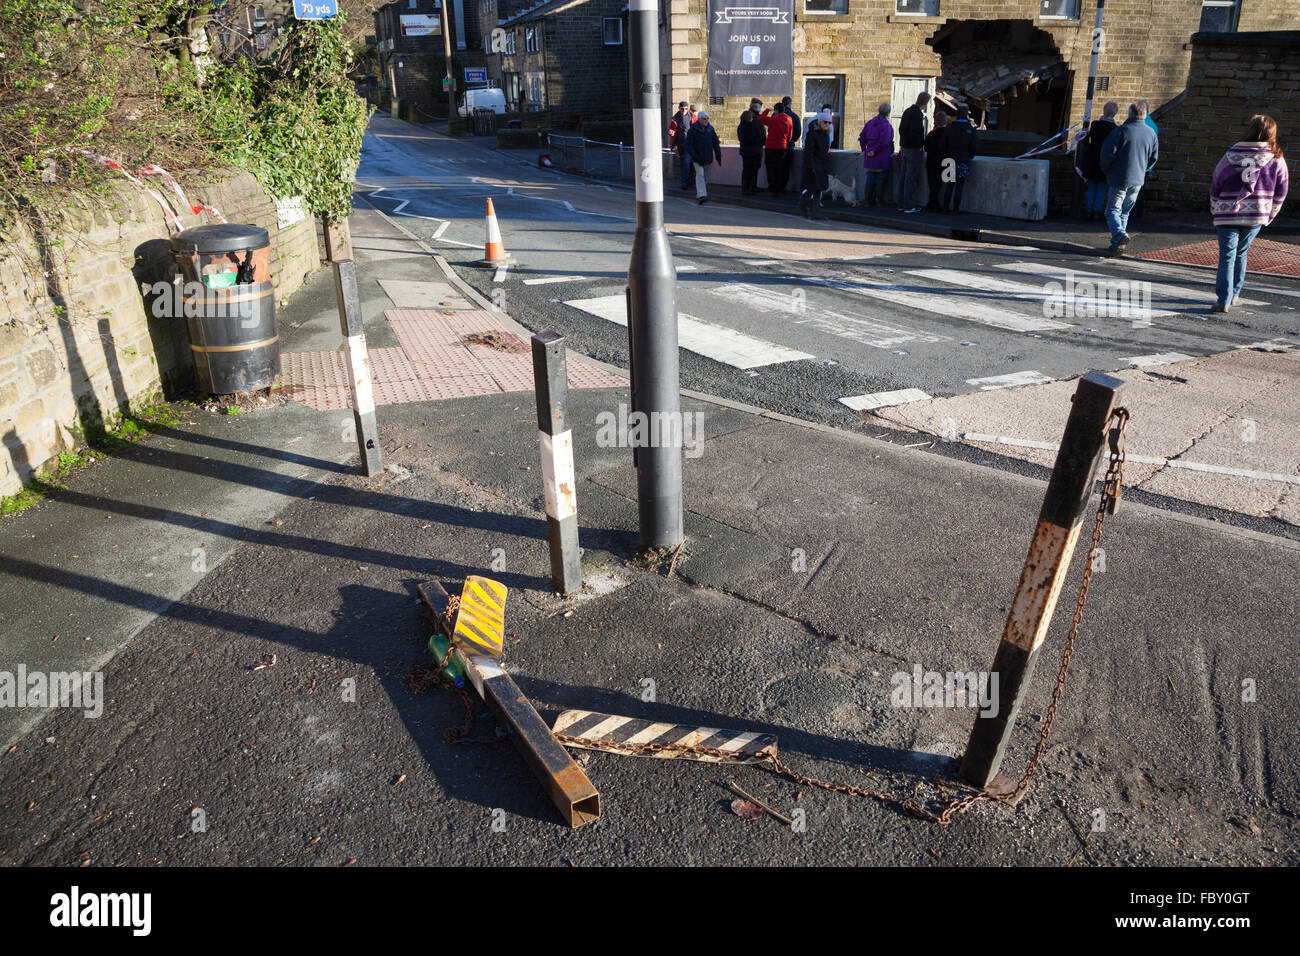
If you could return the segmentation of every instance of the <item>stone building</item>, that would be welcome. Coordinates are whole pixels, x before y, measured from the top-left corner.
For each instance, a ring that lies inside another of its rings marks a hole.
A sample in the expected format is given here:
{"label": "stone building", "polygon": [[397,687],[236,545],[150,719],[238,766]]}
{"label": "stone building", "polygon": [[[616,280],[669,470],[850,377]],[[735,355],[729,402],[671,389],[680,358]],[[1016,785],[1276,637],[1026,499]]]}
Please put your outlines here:
{"label": "stone building", "polygon": [[[442,68],[431,69],[428,57],[435,57],[440,64],[444,53],[442,0],[395,0],[375,9],[374,22],[380,75],[391,95],[409,100],[426,111],[435,103],[446,103],[446,94],[441,90]],[[474,11],[477,0],[451,0],[451,48],[459,92],[464,90],[463,71],[465,67],[482,67],[483,59],[479,20]]]}
{"label": "stone building", "polygon": [[555,126],[573,126],[599,116],[630,115],[628,76],[626,0],[479,0],[480,28],[490,83],[504,89],[508,105],[522,112],[546,112]]}
{"label": "stone building", "polygon": [[[795,77],[790,92],[796,111],[807,117],[825,102],[833,104],[837,145],[856,149],[855,134],[883,100],[893,102],[896,114],[925,88],[951,108],[964,103],[985,127],[1048,137],[1083,117],[1097,0],[794,0]],[[1105,7],[1097,84],[1097,101],[1146,98],[1155,110],[1184,92],[1193,55],[1192,36],[1199,33],[1295,29],[1300,26],[1300,0],[1109,0]],[[708,104],[727,121],[717,123],[721,136],[734,138],[735,118],[747,107],[748,96],[709,99],[707,85],[707,0],[662,0],[667,6],[664,42],[665,104],[684,99]]]}

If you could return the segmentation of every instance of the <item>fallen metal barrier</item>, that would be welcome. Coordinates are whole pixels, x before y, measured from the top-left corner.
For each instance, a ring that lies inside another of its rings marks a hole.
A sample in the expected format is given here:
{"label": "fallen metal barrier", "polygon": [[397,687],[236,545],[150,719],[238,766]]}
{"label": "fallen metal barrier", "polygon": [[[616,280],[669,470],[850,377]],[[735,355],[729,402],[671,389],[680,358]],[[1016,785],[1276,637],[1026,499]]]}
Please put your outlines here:
{"label": "fallen metal barrier", "polygon": [[[466,580],[466,591],[449,616],[450,597],[440,583],[432,581],[419,585],[418,591],[443,640],[451,642],[449,653],[439,654],[435,647],[439,634],[430,639],[430,648],[439,660],[450,658],[448,665],[459,669],[505,730],[527,764],[542,783],[568,825],[575,829],[600,818],[600,800],[598,791],[553,734],[496,658],[469,653],[455,635],[459,632],[473,634],[477,647],[500,647],[504,629],[505,587],[488,579],[472,577]],[[479,590],[474,600],[479,609],[472,621],[464,612],[472,583]],[[499,634],[491,610],[496,593],[500,595]]]}

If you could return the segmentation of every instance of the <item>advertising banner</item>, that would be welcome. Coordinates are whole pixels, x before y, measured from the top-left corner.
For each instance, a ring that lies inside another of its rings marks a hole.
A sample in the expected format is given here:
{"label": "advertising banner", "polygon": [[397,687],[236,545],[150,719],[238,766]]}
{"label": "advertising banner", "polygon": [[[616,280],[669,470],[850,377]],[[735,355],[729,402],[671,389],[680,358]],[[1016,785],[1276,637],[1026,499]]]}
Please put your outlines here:
{"label": "advertising banner", "polygon": [[762,5],[741,5],[732,0],[708,0],[708,95],[713,96],[783,96],[793,94],[793,0],[763,0]]}

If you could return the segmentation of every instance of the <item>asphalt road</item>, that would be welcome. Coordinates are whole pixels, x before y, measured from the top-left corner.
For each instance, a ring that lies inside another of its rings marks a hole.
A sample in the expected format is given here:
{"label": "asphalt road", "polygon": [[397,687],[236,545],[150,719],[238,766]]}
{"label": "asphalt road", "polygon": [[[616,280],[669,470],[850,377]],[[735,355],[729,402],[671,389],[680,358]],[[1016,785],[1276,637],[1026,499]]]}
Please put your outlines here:
{"label": "asphalt road", "polygon": [[[861,424],[858,411],[932,397],[1073,377],[1094,369],[1127,369],[1167,357],[1208,355],[1261,342],[1300,341],[1300,287],[1272,277],[1251,277],[1242,306],[1226,317],[1212,315],[1213,273],[1142,261],[1102,259],[851,226],[722,204],[699,205],[668,183],[665,209],[678,275],[683,387],[830,424]],[[457,265],[468,264],[483,252],[485,199],[492,198],[512,265],[502,270],[461,270],[479,290],[531,329],[565,333],[573,349],[625,367],[627,346],[623,294],[633,231],[634,201],[630,190],[529,166],[533,153],[503,153],[376,116],[365,142],[357,191]]]}

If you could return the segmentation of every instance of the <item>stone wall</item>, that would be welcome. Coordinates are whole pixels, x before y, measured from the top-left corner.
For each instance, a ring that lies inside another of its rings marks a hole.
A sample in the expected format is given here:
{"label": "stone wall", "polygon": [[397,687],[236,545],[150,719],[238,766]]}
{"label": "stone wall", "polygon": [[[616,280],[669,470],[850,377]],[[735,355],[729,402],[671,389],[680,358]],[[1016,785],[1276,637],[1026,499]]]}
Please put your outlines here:
{"label": "stone wall", "polygon": [[[1040,18],[1040,0],[940,0],[938,17],[899,16],[894,0],[847,0],[846,14],[808,13],[802,0],[795,0],[795,81],[791,91],[796,111],[803,113],[820,104],[803,104],[803,78],[808,75],[844,75],[846,141],[873,115],[879,102],[890,99],[893,76],[939,76],[941,59],[925,42],[952,20],[1021,20],[1048,34],[1070,70],[1069,114],[1073,122],[1083,117],[1096,0],[1081,0],[1077,19]],[[1107,78],[1108,88],[1097,93],[1099,101],[1146,98],[1154,109],[1179,94],[1185,86],[1192,47],[1190,40],[1199,27],[1200,4],[1181,0],[1109,0],[1105,9],[1103,49],[1097,75]],[[707,0],[663,0],[667,4],[671,70],[669,103],[685,99],[707,105]],[[1238,29],[1251,30],[1300,27],[1300,0],[1244,2]],[[746,95],[709,106],[723,140],[734,143],[737,118],[749,103]]]}
{"label": "stone wall", "polygon": [[[1197,34],[1193,39],[1186,98],[1161,118],[1159,176],[1149,184],[1150,202],[1162,208],[1208,209],[1209,186],[1214,168],[1227,148],[1242,136],[1250,115],[1266,112],[1278,121],[1281,145],[1300,143],[1295,133],[1300,120],[1300,31],[1223,34]],[[1295,213],[1300,190],[1293,189],[1286,211]]]}
{"label": "stone wall", "polygon": [[[94,204],[74,204],[64,227],[47,233],[31,228],[0,247],[0,482],[0,494],[13,494],[43,465],[74,444],[77,434],[114,424],[127,403],[142,404],[160,395],[163,383],[185,377],[191,364],[184,322],[148,316],[140,286],[155,281],[157,264],[166,259],[168,225],[158,204],[140,189],[124,182]],[[223,172],[207,183],[186,180],[182,183],[190,197],[216,207],[231,221],[267,227],[272,241],[272,267],[277,303],[296,290],[320,265],[315,219],[281,203],[286,225],[281,229],[276,204],[249,173]],[[180,219],[184,228],[209,221],[187,214]]]}

